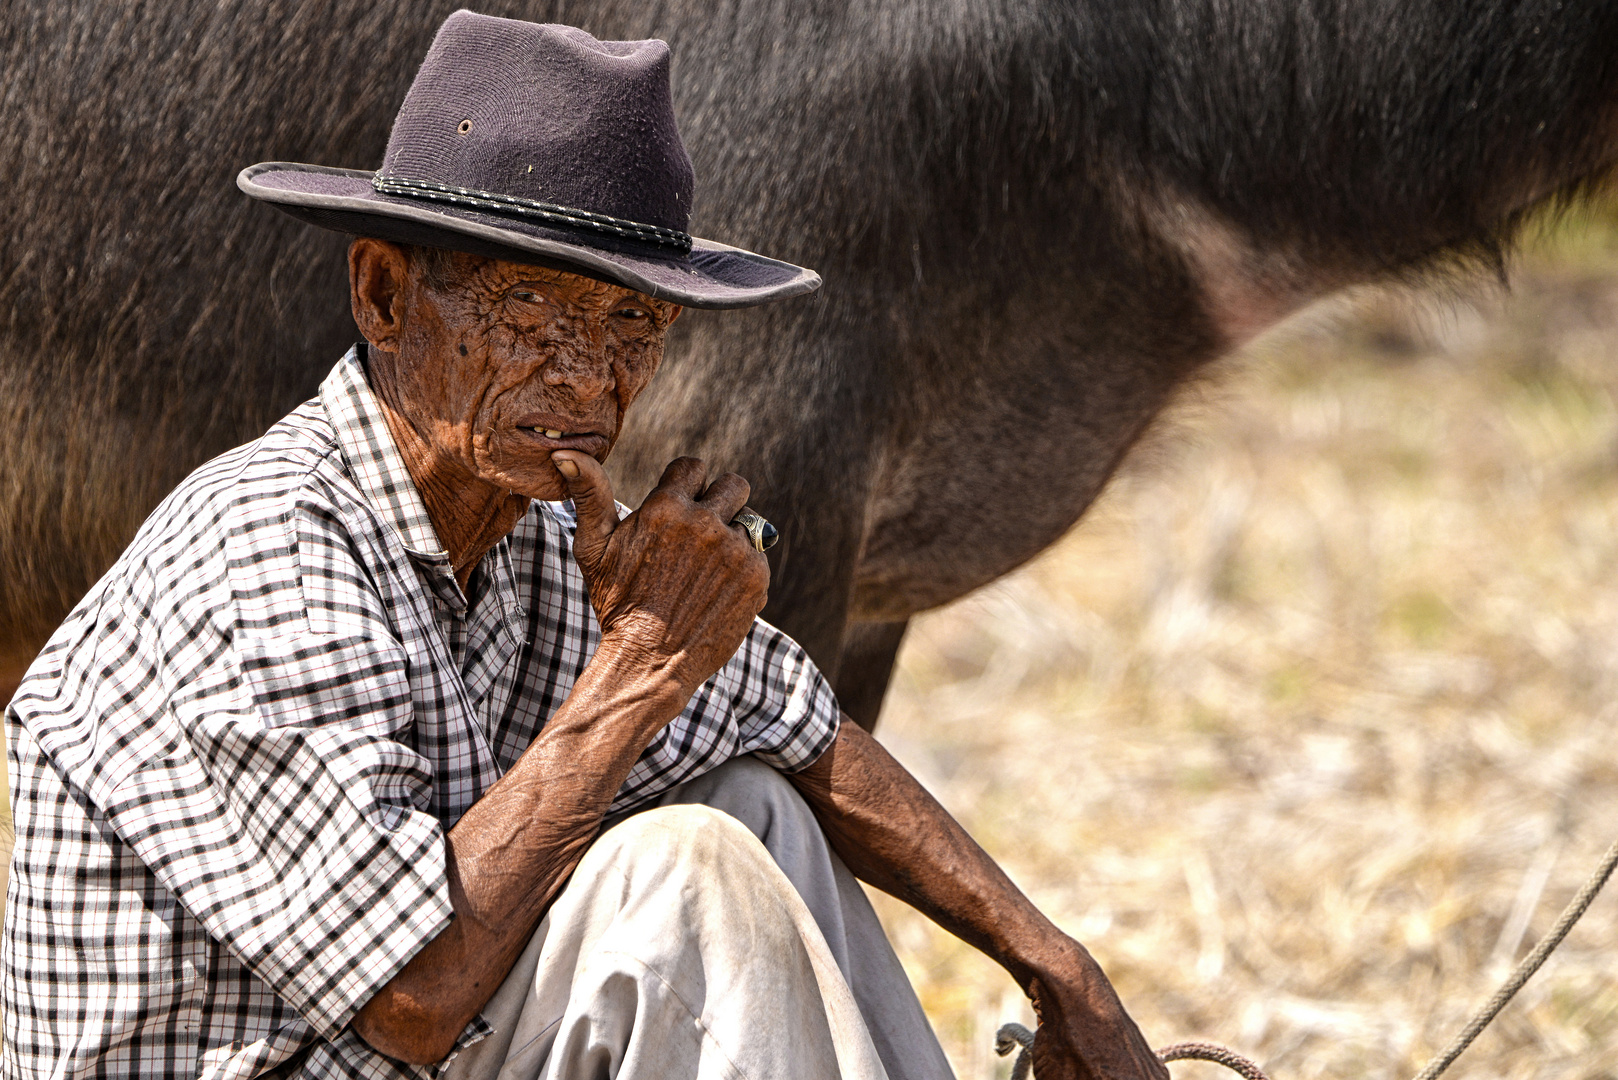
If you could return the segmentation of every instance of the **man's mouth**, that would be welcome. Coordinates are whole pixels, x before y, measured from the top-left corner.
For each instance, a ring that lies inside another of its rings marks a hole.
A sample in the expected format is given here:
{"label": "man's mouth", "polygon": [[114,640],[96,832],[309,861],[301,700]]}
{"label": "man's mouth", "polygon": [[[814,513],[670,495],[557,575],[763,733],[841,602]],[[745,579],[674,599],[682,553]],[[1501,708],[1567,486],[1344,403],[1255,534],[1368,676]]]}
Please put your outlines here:
{"label": "man's mouth", "polygon": [[609,442],[606,436],[595,432],[583,431],[567,431],[562,429],[537,426],[519,426],[517,430],[532,438],[542,446],[548,449],[562,449],[577,450],[597,456],[608,448]]}

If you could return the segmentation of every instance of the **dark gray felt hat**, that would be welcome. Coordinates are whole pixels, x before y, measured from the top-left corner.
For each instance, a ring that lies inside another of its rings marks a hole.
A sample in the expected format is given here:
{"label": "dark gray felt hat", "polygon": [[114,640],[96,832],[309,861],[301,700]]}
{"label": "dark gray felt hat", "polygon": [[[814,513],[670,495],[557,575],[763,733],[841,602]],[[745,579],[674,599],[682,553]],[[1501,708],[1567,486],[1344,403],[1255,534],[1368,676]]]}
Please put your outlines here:
{"label": "dark gray felt hat", "polygon": [[383,165],[376,173],[285,162],[259,163],[240,172],[237,183],[244,192],[307,222],[338,231],[561,268],[616,282],[658,298],[702,308],[742,307],[813,291],[821,282],[813,271],[687,234],[694,185],[691,165],[675,125],[669,86],[669,49],[663,41],[601,42],[580,29],[490,17],[463,10],[450,16],[439,30],[394,122]]}

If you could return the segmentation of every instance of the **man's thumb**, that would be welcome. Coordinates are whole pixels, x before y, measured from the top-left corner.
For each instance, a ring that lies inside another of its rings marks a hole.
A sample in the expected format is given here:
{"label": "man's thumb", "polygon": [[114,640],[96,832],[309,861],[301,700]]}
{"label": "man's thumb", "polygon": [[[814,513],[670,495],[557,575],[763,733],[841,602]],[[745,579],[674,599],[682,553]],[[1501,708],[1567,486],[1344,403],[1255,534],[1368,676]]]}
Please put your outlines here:
{"label": "man's thumb", "polygon": [[556,451],[551,460],[566,483],[576,511],[577,525],[574,541],[575,558],[587,569],[593,568],[599,561],[618,522],[617,509],[610,482],[601,464],[590,455],[571,451]]}

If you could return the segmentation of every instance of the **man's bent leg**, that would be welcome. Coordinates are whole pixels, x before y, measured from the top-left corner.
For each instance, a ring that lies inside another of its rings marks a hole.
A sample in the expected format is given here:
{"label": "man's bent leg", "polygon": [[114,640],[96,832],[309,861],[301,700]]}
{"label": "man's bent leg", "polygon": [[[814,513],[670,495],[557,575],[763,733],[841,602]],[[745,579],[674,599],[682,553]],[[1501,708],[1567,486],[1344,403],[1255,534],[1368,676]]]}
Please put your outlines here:
{"label": "man's bent leg", "polygon": [[758,841],[732,817],[700,806],[671,806],[633,815],[595,841],[545,918],[513,971],[483,1012],[496,1034],[457,1055],[444,1075],[459,1080],[591,1080],[612,1076],[702,1080],[840,1076],[857,1080],[881,1080],[885,1074],[854,1000],[803,901]]}
{"label": "man's bent leg", "polygon": [[854,996],[886,1071],[892,1080],[936,1080],[954,1075],[941,1047],[862,887],[832,849],[807,803],[779,772],[752,757],[741,757],[673,789],[659,799],[659,805],[700,804],[727,812],[757,836],[807,905]]}

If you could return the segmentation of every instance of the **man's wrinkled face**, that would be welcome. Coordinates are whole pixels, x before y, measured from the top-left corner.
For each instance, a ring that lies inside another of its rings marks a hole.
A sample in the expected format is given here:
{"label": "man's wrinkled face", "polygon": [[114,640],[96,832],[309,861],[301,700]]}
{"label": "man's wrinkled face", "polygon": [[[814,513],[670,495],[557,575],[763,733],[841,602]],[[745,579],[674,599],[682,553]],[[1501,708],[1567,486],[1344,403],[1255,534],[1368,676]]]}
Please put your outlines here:
{"label": "man's wrinkled face", "polygon": [[434,274],[416,260],[412,267],[399,339],[398,405],[438,458],[450,458],[479,479],[543,501],[567,498],[567,488],[550,460],[551,451],[571,448],[605,460],[618,438],[628,408],[649,382],[661,361],[666,333],[682,308],[621,287],[560,271],[456,253]]}

